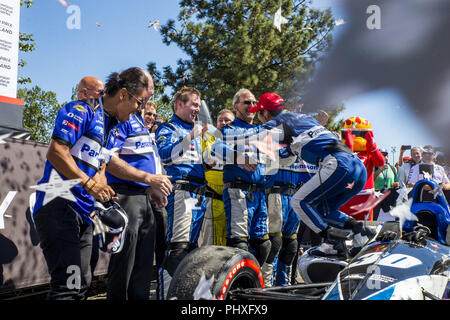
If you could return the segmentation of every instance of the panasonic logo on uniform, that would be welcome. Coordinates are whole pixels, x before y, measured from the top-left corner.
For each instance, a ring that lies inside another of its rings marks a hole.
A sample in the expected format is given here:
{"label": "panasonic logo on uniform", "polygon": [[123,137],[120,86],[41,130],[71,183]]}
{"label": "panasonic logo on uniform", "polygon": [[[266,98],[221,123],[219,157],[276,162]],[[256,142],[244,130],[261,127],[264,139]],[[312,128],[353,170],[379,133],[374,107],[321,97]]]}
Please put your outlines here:
{"label": "panasonic logo on uniform", "polygon": [[143,148],[151,147],[152,146],[152,142],[143,142],[137,141],[135,144],[136,149]]}
{"label": "panasonic logo on uniform", "polygon": [[91,147],[87,144],[86,143],[82,145],[81,152],[87,152],[87,154],[91,157],[98,157],[99,153],[95,149],[91,149]]}
{"label": "panasonic logo on uniform", "polygon": [[311,138],[322,132],[327,130],[328,129],[321,127],[323,128],[319,128],[315,130],[308,131],[308,133],[307,133]]}

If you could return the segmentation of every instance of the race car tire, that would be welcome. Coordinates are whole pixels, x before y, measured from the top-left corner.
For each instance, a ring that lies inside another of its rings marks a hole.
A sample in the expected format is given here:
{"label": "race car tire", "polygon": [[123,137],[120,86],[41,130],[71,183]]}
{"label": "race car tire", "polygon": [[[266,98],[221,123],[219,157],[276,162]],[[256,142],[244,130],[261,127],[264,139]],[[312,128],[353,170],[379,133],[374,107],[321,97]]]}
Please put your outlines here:
{"label": "race car tire", "polygon": [[238,248],[219,246],[204,246],[194,250],[183,259],[177,268],[171,281],[167,296],[167,299],[188,300],[192,300],[199,297],[194,297],[194,293],[201,279],[202,273],[204,273],[206,280],[210,280],[213,275],[214,277],[210,290],[213,299],[223,300],[226,299],[230,290],[240,288],[257,288],[264,287],[264,282],[260,267],[255,257],[247,251]]}

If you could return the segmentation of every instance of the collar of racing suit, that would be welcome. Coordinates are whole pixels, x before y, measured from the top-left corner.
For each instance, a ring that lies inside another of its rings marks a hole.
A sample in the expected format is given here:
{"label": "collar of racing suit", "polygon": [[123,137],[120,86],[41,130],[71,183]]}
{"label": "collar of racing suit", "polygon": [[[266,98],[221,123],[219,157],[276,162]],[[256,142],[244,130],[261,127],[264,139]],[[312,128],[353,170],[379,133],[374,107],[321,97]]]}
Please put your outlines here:
{"label": "collar of racing suit", "polygon": [[182,126],[183,128],[191,130],[194,126],[193,122],[192,124],[191,124],[184,121],[176,115],[174,114],[171,118],[171,120],[170,121],[178,124]]}

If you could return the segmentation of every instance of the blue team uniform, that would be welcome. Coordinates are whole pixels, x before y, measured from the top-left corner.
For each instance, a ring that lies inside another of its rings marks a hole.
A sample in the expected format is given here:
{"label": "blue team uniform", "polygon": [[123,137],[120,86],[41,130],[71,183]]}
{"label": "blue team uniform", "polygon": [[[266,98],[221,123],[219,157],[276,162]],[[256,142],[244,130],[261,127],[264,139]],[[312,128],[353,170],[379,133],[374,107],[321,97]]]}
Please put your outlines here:
{"label": "blue team uniform", "polygon": [[[267,211],[264,194],[265,166],[261,161],[254,172],[248,171],[238,165],[236,159],[234,159],[234,164],[225,163],[223,170],[223,177],[224,187],[223,198],[227,222],[227,238],[239,238],[247,240],[256,239],[266,237],[268,233],[267,222]],[[230,133],[234,134],[238,132],[245,135],[247,131],[256,127],[237,118],[233,122],[227,125],[222,128],[222,135],[226,136]],[[231,146],[227,144],[216,144],[213,148],[211,155],[217,157],[219,154],[217,148],[222,146],[220,157],[227,158],[234,157],[239,151],[239,146]],[[250,154],[257,163],[260,157],[258,153]]]}
{"label": "blue team uniform", "polygon": [[[161,124],[156,131],[156,141],[161,161],[167,174],[175,186],[173,191],[168,198],[168,204],[166,208],[168,216],[168,225],[167,242],[183,242],[196,243],[198,239],[206,206],[204,195],[205,177],[201,149],[201,140],[200,136],[189,142],[183,140],[192,130],[195,125],[184,122],[178,116],[173,115],[170,122]],[[186,202],[187,198],[181,198],[177,197],[177,186],[184,187],[190,190],[179,190],[190,193],[190,199],[198,199],[197,203],[190,201]],[[192,215],[188,218],[187,219],[187,215]]]}
{"label": "blue team uniform", "polygon": [[[78,167],[85,173],[92,178],[100,168],[101,164],[99,157],[102,148],[110,141],[108,144],[112,144],[117,136],[117,130],[110,130],[118,123],[114,117],[111,121],[109,116],[103,112],[102,100],[89,100],[92,106],[82,101],[74,101],[67,104],[59,110],[55,123],[52,139],[62,144],[66,145],[70,148],[70,152]],[[71,202],[72,208],[78,213],[84,222],[90,224],[93,222],[88,218],[94,209],[94,204],[95,200],[84,188],[79,185],[75,185],[71,190],[77,202]],[[44,173],[42,178],[38,183],[38,185],[49,181],[50,174],[52,170],[57,171],[48,159],[45,164]],[[36,191],[36,201],[33,214],[37,212],[42,206],[45,194],[44,192]],[[58,172],[64,181],[67,179]],[[108,133],[104,139],[105,132]]]}
{"label": "blue team uniform", "polygon": [[[315,174],[317,170],[317,166],[306,163],[297,156],[291,156],[286,159],[279,159],[279,167],[274,174],[266,176],[266,199],[269,217],[269,232],[272,242],[272,246],[271,253],[263,269],[265,276],[266,285],[270,286],[274,283],[277,286],[288,285],[290,281],[291,266],[297,250],[297,241],[296,237],[300,221],[299,217],[293,210],[290,202],[294,193]],[[292,159],[295,159],[292,164]]]}
{"label": "blue team uniform", "polygon": [[170,121],[160,125],[156,131],[156,141],[161,161],[167,174],[170,178],[173,185],[173,192],[168,196],[167,215],[167,233],[166,240],[168,247],[162,267],[159,271],[159,284],[158,299],[164,299],[167,293],[171,279],[178,265],[187,253],[196,248],[201,229],[206,208],[205,187],[206,182],[205,177],[200,136],[190,141],[184,138],[194,129],[194,124],[187,123],[180,119],[177,115],[173,115]]}
{"label": "blue team uniform", "polygon": [[[36,191],[36,201],[33,212],[33,220],[40,239],[40,243],[51,278],[48,299],[85,299],[91,280],[90,260],[92,247],[92,223],[89,216],[94,210],[95,199],[83,188],[78,184],[70,189],[76,201],[72,201],[58,197],[43,205],[46,192]],[[69,151],[77,166],[87,175],[92,178],[100,168],[107,152],[103,152],[107,144],[113,144],[118,132],[112,128],[117,124],[117,118],[111,118],[103,109],[102,100],[91,99],[87,100],[70,102],[60,109],[57,115],[52,140],[69,147]],[[48,183],[53,171],[60,175],[63,180],[68,180],[47,160],[45,164],[44,174],[38,184]],[[80,267],[80,287],[67,286],[73,273],[67,271],[74,266]]]}
{"label": "blue team uniform", "polygon": [[[147,128],[145,128],[144,121],[140,115],[141,114],[132,114],[127,122],[118,124],[117,127],[118,137],[115,142],[111,149],[118,152],[120,158],[132,166],[141,170],[152,174],[156,174],[156,164],[155,157],[157,156],[153,147],[154,143],[152,140]],[[114,176],[107,172],[105,173],[108,180],[108,184],[120,184],[125,183],[136,187],[147,188],[147,185],[140,182],[123,180]]]}

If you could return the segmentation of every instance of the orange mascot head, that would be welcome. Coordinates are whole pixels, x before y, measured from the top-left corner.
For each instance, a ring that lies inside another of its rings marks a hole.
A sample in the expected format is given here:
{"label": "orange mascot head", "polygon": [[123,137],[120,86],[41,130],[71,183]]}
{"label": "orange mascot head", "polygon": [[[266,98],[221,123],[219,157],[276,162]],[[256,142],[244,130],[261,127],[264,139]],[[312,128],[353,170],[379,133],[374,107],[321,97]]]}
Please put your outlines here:
{"label": "orange mascot head", "polygon": [[350,131],[350,133],[353,137],[353,151],[358,152],[362,151],[366,151],[366,142],[365,136],[368,131],[372,131],[372,128],[368,120],[361,117],[352,117],[345,120],[342,127],[341,132],[341,138],[344,143],[346,142],[344,136],[344,131]]}

